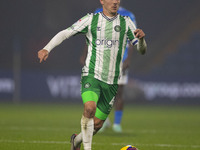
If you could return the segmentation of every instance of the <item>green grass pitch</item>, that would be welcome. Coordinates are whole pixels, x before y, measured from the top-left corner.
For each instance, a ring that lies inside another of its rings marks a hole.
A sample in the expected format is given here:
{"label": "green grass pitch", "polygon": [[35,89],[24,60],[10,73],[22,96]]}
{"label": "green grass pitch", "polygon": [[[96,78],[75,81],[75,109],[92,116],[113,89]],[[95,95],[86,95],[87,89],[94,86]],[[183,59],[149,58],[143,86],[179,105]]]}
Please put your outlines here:
{"label": "green grass pitch", "polygon": [[[126,145],[133,145],[137,147],[141,150],[200,150],[200,110],[199,106],[156,106],[126,105],[124,111],[123,123],[122,124],[124,132],[120,134],[114,133],[110,127],[105,132],[95,135],[93,139],[93,150],[119,150]],[[68,104],[21,104],[17,105],[0,103],[0,150],[70,150],[70,136],[74,133],[80,133],[80,120],[84,106],[78,104],[74,105]],[[113,110],[110,115],[110,119],[113,120]]]}

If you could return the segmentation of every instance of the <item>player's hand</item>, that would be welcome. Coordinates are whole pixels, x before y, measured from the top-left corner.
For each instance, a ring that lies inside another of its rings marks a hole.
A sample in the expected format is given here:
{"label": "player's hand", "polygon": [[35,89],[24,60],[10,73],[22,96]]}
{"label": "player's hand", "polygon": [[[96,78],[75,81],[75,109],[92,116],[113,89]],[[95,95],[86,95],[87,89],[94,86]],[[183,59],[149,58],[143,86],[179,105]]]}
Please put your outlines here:
{"label": "player's hand", "polygon": [[42,61],[46,61],[47,57],[48,59],[49,52],[47,50],[43,49],[39,51],[38,52],[38,57],[40,60],[40,64]]}
{"label": "player's hand", "polygon": [[137,28],[134,32],[135,36],[140,39],[141,39],[145,37],[145,33],[142,31],[144,30],[138,29]]}

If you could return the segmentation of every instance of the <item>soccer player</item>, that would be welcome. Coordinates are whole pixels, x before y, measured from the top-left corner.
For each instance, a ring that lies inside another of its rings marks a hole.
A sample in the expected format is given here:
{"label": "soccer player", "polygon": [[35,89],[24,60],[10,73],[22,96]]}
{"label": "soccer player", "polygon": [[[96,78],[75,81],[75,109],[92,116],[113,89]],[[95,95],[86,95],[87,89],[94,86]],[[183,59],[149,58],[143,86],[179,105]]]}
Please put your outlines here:
{"label": "soccer player", "polygon": [[61,43],[66,39],[78,33],[82,33],[85,34],[88,45],[88,52],[85,65],[82,70],[81,89],[81,94],[84,106],[83,114],[81,120],[81,131],[78,135],[74,134],[71,137],[71,150],[79,150],[82,141],[84,150],[91,150],[92,142],[92,138],[102,126],[104,122],[108,116],[112,108],[114,102],[118,87],[118,79],[120,78],[122,70],[122,60],[127,41],[127,37],[132,45],[137,44],[137,50],[143,55],[146,51],[147,46],[144,38],[146,34],[140,29],[136,29],[134,24],[129,17],[125,17],[118,14],[117,11],[119,8],[120,0],[99,0],[103,8],[103,12],[95,14],[88,14],[82,18],[70,27],[60,32],[54,36],[51,40],[43,49],[38,52],[38,58],[40,59],[40,63],[46,60],[51,50]]}
{"label": "soccer player", "polygon": [[[124,87],[128,82],[128,69],[130,64],[131,58],[133,51],[133,46],[128,42],[125,50],[123,58],[122,73],[122,77],[119,79],[118,84],[118,91],[115,100],[115,109],[114,118],[113,131],[118,132],[118,133],[122,132],[121,122],[123,113],[123,104],[124,106],[123,93]],[[134,23],[136,26],[136,22],[134,14],[131,12],[120,6],[117,12],[121,15],[124,16],[129,16],[130,18]],[[82,65],[84,65],[87,54],[87,46],[85,46],[83,53],[84,54],[80,57],[80,61]],[[110,126],[111,122],[110,124],[109,118],[107,118],[102,127],[100,131],[104,131],[105,128]],[[94,12],[97,13],[102,12],[103,10],[103,8],[99,8]]]}

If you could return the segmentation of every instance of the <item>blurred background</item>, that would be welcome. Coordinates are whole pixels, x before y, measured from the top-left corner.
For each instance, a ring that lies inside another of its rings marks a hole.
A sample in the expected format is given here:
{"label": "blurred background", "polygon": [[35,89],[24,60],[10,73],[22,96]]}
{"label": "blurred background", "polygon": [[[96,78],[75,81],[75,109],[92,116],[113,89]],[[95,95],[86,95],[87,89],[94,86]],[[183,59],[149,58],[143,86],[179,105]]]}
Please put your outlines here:
{"label": "blurred background", "polygon": [[[0,11],[0,101],[20,103],[29,101],[34,102],[73,102],[82,103],[80,95],[80,82],[81,66],[79,60],[85,44],[85,39],[83,35],[72,37],[64,42],[53,50],[45,63],[40,64],[37,55],[38,50],[42,49],[53,36],[60,31],[70,26],[75,22],[88,13],[93,12],[96,8],[101,7],[99,0],[75,0],[71,1],[63,0],[19,0],[15,1],[9,0],[1,0]],[[200,12],[200,0],[132,0],[123,0],[122,6],[133,12],[135,14],[138,27],[145,31],[148,45],[148,52],[144,57],[135,51],[131,63],[129,77],[129,82],[125,89],[125,97],[127,102],[134,103],[159,103],[200,104]]]}

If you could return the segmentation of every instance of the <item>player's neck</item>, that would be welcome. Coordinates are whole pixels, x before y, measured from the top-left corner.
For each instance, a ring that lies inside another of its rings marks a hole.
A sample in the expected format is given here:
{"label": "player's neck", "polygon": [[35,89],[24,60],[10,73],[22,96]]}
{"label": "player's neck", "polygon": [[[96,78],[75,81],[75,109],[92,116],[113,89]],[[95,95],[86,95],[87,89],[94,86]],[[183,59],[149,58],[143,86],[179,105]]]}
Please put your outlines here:
{"label": "player's neck", "polygon": [[116,13],[111,13],[105,10],[103,10],[103,14],[108,17],[112,17],[111,18],[116,16],[117,15],[117,11]]}

